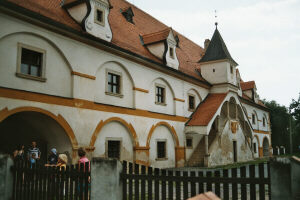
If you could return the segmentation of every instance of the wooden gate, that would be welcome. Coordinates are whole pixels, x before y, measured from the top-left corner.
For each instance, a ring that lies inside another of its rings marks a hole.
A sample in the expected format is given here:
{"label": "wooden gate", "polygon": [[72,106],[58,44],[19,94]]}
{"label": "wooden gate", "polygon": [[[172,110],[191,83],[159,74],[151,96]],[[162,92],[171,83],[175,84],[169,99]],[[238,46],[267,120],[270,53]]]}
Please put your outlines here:
{"label": "wooden gate", "polygon": [[[47,167],[40,165],[33,165],[31,166],[29,162],[20,161],[15,163],[13,170],[14,181],[13,182],[13,199],[16,200],[58,200],[62,199],[64,200],[83,199],[88,200],[90,196],[89,182],[90,178],[90,170],[84,170],[89,168],[89,166],[80,165],[70,165],[65,168],[55,167]],[[86,165],[90,165],[87,162]]]}

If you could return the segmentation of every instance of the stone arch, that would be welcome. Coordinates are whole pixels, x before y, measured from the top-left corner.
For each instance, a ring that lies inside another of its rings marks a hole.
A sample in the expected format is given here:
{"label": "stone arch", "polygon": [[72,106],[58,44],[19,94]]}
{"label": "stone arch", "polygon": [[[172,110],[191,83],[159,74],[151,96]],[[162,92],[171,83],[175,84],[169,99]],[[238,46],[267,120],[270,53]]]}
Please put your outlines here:
{"label": "stone arch", "polygon": [[121,118],[117,117],[112,117],[104,121],[102,120],[100,121],[94,131],[90,141],[90,147],[94,147],[96,141],[100,133],[102,128],[107,124],[111,122],[118,122],[121,124],[129,131],[131,140],[134,147],[139,147],[139,143],[138,138],[136,132],[131,123],[127,123],[126,121]]}
{"label": "stone arch", "polygon": [[[161,77],[154,79],[151,83],[149,87],[151,87],[152,84],[157,80],[161,80],[169,87],[172,94],[173,98],[175,98],[175,93],[169,82],[165,79]],[[149,90],[152,88],[148,88]]]}
{"label": "stone arch", "polygon": [[265,157],[269,156],[269,149],[270,145],[269,140],[266,136],[263,138],[262,146],[263,150],[263,156]]}
{"label": "stone arch", "polygon": [[74,71],[73,70],[71,65],[62,51],[54,42],[47,38],[41,35],[36,33],[23,31],[24,32],[16,32],[5,35],[4,36],[0,38],[0,41],[2,41],[2,40],[15,35],[20,35],[22,34],[34,36],[46,41],[49,44],[55,49],[56,49],[66,63],[70,70],[70,71]]}
{"label": "stone arch", "polygon": [[152,126],[148,134],[147,138],[146,147],[149,148],[150,148],[150,141],[153,133],[155,129],[159,126],[164,126],[168,128],[172,134],[173,139],[174,141],[175,147],[179,147],[179,140],[176,132],[173,126],[172,126],[166,122],[162,121],[163,122],[158,122],[157,124],[153,125]]}
{"label": "stone arch", "polygon": [[121,63],[116,61],[109,61],[102,63],[100,67],[99,66],[95,73],[95,77],[100,69],[101,70],[102,67],[103,69],[103,66],[108,65],[106,64],[112,63],[116,64],[122,68],[126,73],[126,74],[129,78],[132,83],[133,87],[135,87],[135,83],[130,73],[126,67]]}
{"label": "stone arch", "polygon": [[258,146],[259,147],[260,147],[260,143],[259,138],[257,135],[254,135],[254,138],[256,138]]}
{"label": "stone arch", "polygon": [[197,96],[199,99],[201,103],[202,101],[203,100],[201,96],[197,90],[193,88],[191,88],[186,92],[189,93],[189,91],[194,91],[197,95]]}
{"label": "stone arch", "polygon": [[51,118],[57,122],[64,130],[70,140],[73,150],[77,149],[78,147],[78,143],[75,135],[72,129],[68,123],[63,117],[62,115],[58,114],[57,116],[54,114],[44,109],[39,108],[35,107],[20,107],[10,110],[9,111],[7,107],[0,111],[0,123],[10,116],[11,116],[17,113],[26,112],[35,112],[43,114]]}

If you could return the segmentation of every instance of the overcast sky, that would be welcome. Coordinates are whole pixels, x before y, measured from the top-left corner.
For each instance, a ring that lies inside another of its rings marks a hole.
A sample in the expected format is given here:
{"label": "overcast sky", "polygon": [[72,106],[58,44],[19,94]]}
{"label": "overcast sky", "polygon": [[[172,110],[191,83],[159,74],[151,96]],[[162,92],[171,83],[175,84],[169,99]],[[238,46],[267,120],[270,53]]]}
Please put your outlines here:
{"label": "overcast sky", "polygon": [[214,10],[217,10],[217,20],[219,24],[218,28],[232,56],[239,65],[239,69],[243,80],[246,81],[255,80],[259,94],[261,99],[274,100],[281,104],[288,106],[292,99],[297,99],[300,91],[300,0],[212,0],[208,1],[192,0],[128,0],[140,8],[187,37],[203,47],[203,43],[206,38],[211,38],[215,28],[214,23],[215,21]]}

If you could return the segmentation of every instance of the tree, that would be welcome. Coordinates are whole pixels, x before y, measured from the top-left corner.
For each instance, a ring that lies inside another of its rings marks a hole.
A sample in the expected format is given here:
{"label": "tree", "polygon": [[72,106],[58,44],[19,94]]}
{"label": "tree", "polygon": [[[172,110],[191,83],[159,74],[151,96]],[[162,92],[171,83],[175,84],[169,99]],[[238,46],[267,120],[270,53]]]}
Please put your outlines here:
{"label": "tree", "polygon": [[270,109],[270,117],[272,136],[271,134],[272,144],[274,150],[276,146],[281,147],[279,146],[284,146],[288,151],[289,147],[289,119],[290,114],[289,116],[288,110],[285,106],[281,105],[280,105],[275,101],[274,100],[270,101],[263,100],[264,104]]}
{"label": "tree", "polygon": [[293,147],[294,151],[298,152],[300,151],[299,147],[300,143],[300,92],[299,95],[298,100],[296,100],[292,99],[292,103],[291,103],[289,108],[292,116],[293,116],[293,126],[294,126],[292,130],[293,130]]}

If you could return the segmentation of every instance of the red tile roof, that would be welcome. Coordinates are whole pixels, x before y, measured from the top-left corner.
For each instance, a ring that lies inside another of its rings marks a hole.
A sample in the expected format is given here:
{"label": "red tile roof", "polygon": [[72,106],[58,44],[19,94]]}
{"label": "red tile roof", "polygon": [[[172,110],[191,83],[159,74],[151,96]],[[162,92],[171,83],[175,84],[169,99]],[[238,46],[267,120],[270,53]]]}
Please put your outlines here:
{"label": "red tile roof", "polygon": [[255,88],[255,81],[250,81],[246,82],[242,82],[240,83],[241,87],[241,88],[244,92],[244,90],[249,90]]}
{"label": "red tile roof", "polygon": [[[112,43],[122,48],[159,63],[163,64],[163,61],[158,59],[148,51],[146,47],[143,46],[140,40],[140,35],[148,36],[153,35],[145,39],[147,43],[159,39],[166,37],[166,30],[170,29],[170,28],[158,20],[126,1],[122,0],[109,0],[112,7],[110,10],[109,19],[110,26],[113,34]],[[5,0],[44,16],[78,31],[82,31],[80,25],[75,22],[60,5],[61,0]],[[177,35],[179,39],[179,48],[176,48],[176,54],[180,64],[179,67],[179,71],[199,79],[206,82],[199,74],[197,70],[201,67],[198,62],[203,54],[203,48],[193,42],[175,31],[173,35]],[[120,9],[126,8],[131,7],[134,14],[134,24],[127,22],[120,11]],[[161,33],[156,35],[157,32]]]}
{"label": "red tile roof", "polygon": [[142,35],[142,36],[144,43],[145,44],[149,44],[165,40],[168,36],[171,30],[171,28],[166,28],[168,29],[164,29],[164,30],[153,33]]}
{"label": "red tile roof", "polygon": [[204,101],[200,103],[196,110],[193,114],[191,118],[187,123],[186,125],[189,126],[204,126],[208,125],[208,124],[216,112],[227,95],[227,93],[223,93],[219,94],[208,94],[208,95],[204,100]]}

